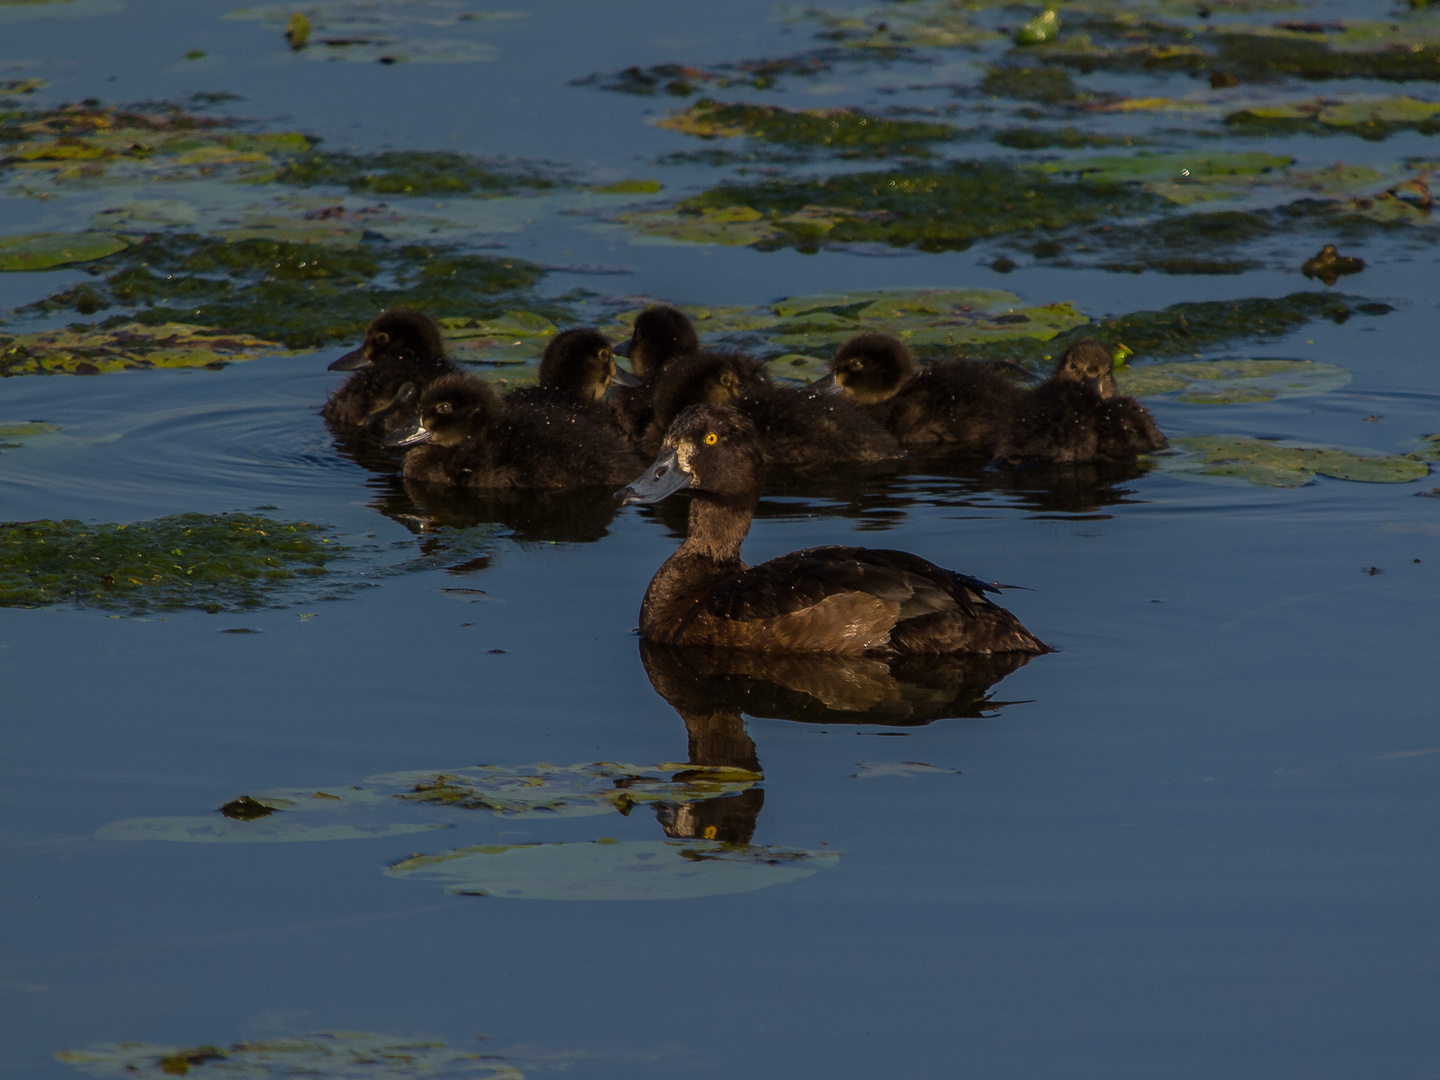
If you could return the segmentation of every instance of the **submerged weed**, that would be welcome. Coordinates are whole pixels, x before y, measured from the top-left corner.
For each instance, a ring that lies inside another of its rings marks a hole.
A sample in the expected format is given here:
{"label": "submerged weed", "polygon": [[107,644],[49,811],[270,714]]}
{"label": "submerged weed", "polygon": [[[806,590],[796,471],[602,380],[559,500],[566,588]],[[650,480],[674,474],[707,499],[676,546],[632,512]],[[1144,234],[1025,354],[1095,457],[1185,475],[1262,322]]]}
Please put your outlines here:
{"label": "submerged weed", "polygon": [[543,190],[555,187],[558,181],[531,166],[517,166],[455,152],[391,151],[367,155],[314,151],[292,158],[274,177],[278,182],[300,186],[323,185],[343,186],[354,192],[393,195],[508,194],[525,190]]}
{"label": "submerged weed", "polygon": [[704,138],[729,138],[741,136],[791,146],[814,146],[841,151],[844,156],[880,156],[893,153],[925,154],[929,143],[955,139],[960,130],[949,123],[888,119],[858,109],[790,110],[779,106],[721,102],[703,98],[685,110],[662,119],[657,126]]}
{"label": "submerged weed", "polygon": [[346,556],[345,545],[322,536],[321,526],[303,522],[280,522],[261,516],[240,513],[219,515],[185,514],[130,524],[89,524],[75,520],[15,522],[0,525],[0,606],[34,607],[65,603],[139,612],[196,608],[212,613],[277,604],[292,585],[327,574],[326,563]]}

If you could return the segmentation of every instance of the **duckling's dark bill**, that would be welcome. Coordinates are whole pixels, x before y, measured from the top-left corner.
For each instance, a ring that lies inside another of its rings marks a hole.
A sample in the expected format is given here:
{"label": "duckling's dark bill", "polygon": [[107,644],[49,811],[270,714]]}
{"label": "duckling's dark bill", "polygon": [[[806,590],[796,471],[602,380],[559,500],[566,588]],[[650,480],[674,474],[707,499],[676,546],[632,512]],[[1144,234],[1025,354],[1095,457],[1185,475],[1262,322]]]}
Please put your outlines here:
{"label": "duckling's dark bill", "polygon": [[363,345],[336,359],[328,365],[328,370],[335,371],[353,371],[367,366],[371,363]]}
{"label": "duckling's dark bill", "polygon": [[416,445],[428,441],[432,436],[432,432],[425,428],[418,417],[410,426],[396,430],[382,440],[382,445],[392,447],[402,447]]}
{"label": "duckling's dark bill", "polygon": [[677,453],[673,450],[662,454],[642,476],[615,494],[621,506],[632,503],[651,504],[661,501],[669,495],[688,486],[691,478],[679,467]]}
{"label": "duckling's dark bill", "polygon": [[[617,366],[611,380],[613,384],[628,388],[637,388],[644,385],[643,380],[631,372]],[[613,350],[618,353],[620,349]]]}

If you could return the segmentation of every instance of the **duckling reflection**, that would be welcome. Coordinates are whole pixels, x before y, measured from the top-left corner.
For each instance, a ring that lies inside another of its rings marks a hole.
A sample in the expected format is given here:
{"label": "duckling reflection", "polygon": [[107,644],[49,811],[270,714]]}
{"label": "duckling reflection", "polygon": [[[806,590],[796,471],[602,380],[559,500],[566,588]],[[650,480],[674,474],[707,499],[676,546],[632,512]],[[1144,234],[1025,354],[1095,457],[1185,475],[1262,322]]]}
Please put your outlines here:
{"label": "duckling reflection", "polygon": [[432,485],[391,476],[383,490],[369,505],[422,538],[446,529],[464,529],[489,524],[501,525],[519,543],[589,543],[604,538],[618,509],[608,488],[602,487],[547,491],[483,489]]}
{"label": "duckling reflection", "polygon": [[446,356],[440,329],[429,315],[412,309],[388,309],[368,324],[363,345],[330,363],[329,370],[354,372],[321,408],[321,415],[336,436],[379,440],[412,421],[421,392],[436,379],[459,370]]}

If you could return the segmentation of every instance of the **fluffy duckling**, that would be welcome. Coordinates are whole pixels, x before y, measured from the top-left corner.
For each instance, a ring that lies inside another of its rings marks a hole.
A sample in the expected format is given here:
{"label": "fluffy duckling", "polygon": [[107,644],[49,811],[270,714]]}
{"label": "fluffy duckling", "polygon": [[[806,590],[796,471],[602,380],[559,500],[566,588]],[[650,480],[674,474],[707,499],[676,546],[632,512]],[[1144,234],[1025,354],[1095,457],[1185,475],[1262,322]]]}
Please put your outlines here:
{"label": "fluffy duckling", "polygon": [[631,419],[632,425],[637,432],[643,432],[651,416],[653,397],[658,380],[669,363],[678,358],[690,355],[699,350],[699,340],[692,323],[684,313],[673,307],[665,305],[650,305],[636,317],[628,347],[631,370],[640,382],[638,386],[618,388],[615,397],[617,403]]}
{"label": "fluffy duckling", "polygon": [[980,361],[954,360],[918,365],[904,344],[889,335],[865,332],[846,341],[832,358],[831,373],[835,384],[864,406],[907,447],[945,445],[990,458],[1007,426],[1009,413],[1020,389],[1000,366]]}
{"label": "fluffy duckling", "polygon": [[446,357],[441,331],[431,317],[422,312],[408,309],[389,309],[373,319],[367,327],[363,345],[330,363],[329,370],[354,372],[323,406],[320,415],[335,428],[381,438],[411,421],[418,398],[431,381],[459,370]]}
{"label": "fluffy duckling", "polygon": [[1168,442],[1146,409],[1135,398],[1119,395],[1113,375],[1113,359],[1108,349],[1095,338],[1086,338],[1069,346],[1062,354],[1050,379],[1037,387],[1018,396],[1007,433],[997,447],[997,455],[1013,463],[1032,462],[1071,464],[1132,459],[1138,454],[1166,448]]}
{"label": "fluffy duckling", "polygon": [[688,406],[704,403],[733,406],[757,427],[765,464],[795,466],[847,462],[889,461],[904,454],[899,442],[862,407],[844,395],[823,393],[807,387],[781,386],[770,382],[762,363],[741,353],[700,353],[674,361],[662,375],[655,389],[653,415],[642,440],[643,451],[656,453],[671,422]]}
{"label": "fluffy duckling", "polygon": [[386,446],[414,446],[405,457],[403,472],[407,479],[429,483],[483,488],[554,489],[614,484],[633,474],[639,460],[616,435],[586,417],[551,406],[515,404],[499,399],[485,382],[463,373],[434,380],[420,397],[419,414],[410,427],[393,432],[385,441]]}
{"label": "fluffy duckling", "polygon": [[540,361],[537,386],[517,389],[506,395],[506,401],[513,404],[544,405],[563,409],[586,417],[608,428],[628,443],[634,441],[634,431],[627,415],[616,403],[605,400],[606,391],[613,384],[632,388],[641,385],[640,379],[617,367],[610,340],[593,328],[575,328],[558,333],[546,346]]}
{"label": "fluffy duckling", "polygon": [[660,456],[642,476],[616,494],[621,503],[654,503],[683,488],[692,491],[687,538],[651,580],[641,608],[640,633],[659,644],[762,650],[771,653],[829,653],[849,655],[888,655],[1015,652],[1037,654],[1052,651],[1008,613],[983,595],[1000,587],[942,568],[906,552],[848,547],[822,547],[792,553],[749,568],[739,558],[760,495],[764,470],[759,433],[745,416],[728,406],[694,405],[682,412],[667,432]]}

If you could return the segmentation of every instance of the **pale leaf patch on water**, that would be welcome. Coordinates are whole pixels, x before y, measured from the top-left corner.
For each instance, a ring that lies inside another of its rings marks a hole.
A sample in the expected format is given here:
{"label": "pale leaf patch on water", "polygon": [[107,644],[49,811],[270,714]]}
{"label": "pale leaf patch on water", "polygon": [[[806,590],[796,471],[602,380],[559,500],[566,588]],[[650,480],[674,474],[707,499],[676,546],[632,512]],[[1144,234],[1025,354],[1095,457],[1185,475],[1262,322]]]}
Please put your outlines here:
{"label": "pale leaf patch on water", "polygon": [[1299,487],[1314,482],[1317,476],[1371,483],[1405,483],[1426,477],[1430,471],[1426,463],[1410,456],[1381,455],[1342,448],[1317,446],[1291,441],[1266,440],[1248,436],[1209,435],[1171,437],[1171,446],[1178,453],[1157,455],[1154,460],[1161,471],[1186,478],[1225,480],[1279,488]]}
{"label": "pale leaf patch on water", "polygon": [[583,901],[614,900],[671,900],[740,893],[800,880],[838,864],[839,854],[773,846],[734,845],[702,841],[622,841],[605,838],[592,842],[512,845],[485,845],[408,858],[386,868],[387,876],[442,884],[449,893],[499,898]]}
{"label": "pale leaf patch on water", "polygon": [[1351,381],[1351,373],[1342,366],[1302,360],[1286,359],[1245,360],[1222,359],[1202,362],[1164,362],[1132,367],[1115,374],[1121,393],[1137,397],[1147,397],[1175,394],[1174,400],[1189,404],[1215,405],[1265,402],[1281,398],[1317,395],[1342,388]]}
{"label": "pale leaf patch on water", "polygon": [[908,777],[927,775],[959,775],[960,771],[952,768],[936,766],[921,762],[906,761],[902,762],[857,762],[857,772],[849,774],[851,778]]}

